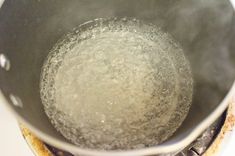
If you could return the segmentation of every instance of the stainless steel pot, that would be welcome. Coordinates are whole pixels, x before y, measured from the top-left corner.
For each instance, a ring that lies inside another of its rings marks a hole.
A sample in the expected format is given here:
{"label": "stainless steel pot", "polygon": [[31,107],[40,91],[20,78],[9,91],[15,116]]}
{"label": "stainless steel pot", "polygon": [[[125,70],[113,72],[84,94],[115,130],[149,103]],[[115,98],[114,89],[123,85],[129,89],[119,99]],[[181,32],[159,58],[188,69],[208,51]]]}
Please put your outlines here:
{"label": "stainless steel pot", "polygon": [[[99,0],[95,1],[89,0],[33,0],[29,1],[25,0],[8,0],[3,3],[0,12],[0,100],[8,106],[12,110],[19,120],[25,124],[28,128],[44,141],[52,145],[70,152],[83,155],[146,155],[171,152],[179,150],[186,146],[191,142],[220,115],[226,108],[233,94],[235,94],[235,86],[233,83],[235,76],[235,44],[232,43],[235,39],[235,23],[234,12],[232,6],[228,0],[180,0],[176,1],[172,0]],[[39,84],[40,72],[43,62],[49,51],[61,36],[67,33],[80,24],[92,19],[112,17],[133,17],[160,26],[166,31],[172,34],[184,48],[186,55],[190,62],[194,78],[194,92],[192,106],[186,119],[182,125],[172,137],[163,143],[152,147],[135,150],[123,151],[99,151],[80,148],[72,144],[65,139],[53,128],[43,110],[39,93]]]}

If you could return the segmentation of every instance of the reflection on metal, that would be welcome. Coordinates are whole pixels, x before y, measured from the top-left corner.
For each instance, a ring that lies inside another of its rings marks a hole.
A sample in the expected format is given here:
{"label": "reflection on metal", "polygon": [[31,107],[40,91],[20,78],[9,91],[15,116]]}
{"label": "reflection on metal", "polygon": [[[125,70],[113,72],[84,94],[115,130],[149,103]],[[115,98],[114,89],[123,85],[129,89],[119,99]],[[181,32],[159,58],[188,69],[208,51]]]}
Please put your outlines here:
{"label": "reflection on metal", "polygon": [[22,108],[23,106],[23,104],[20,98],[12,94],[10,94],[9,97],[14,106],[16,106]]}
{"label": "reflection on metal", "polygon": [[7,71],[11,70],[10,69],[10,62],[8,58],[7,59],[6,55],[2,54],[0,54],[0,67],[6,70]]}

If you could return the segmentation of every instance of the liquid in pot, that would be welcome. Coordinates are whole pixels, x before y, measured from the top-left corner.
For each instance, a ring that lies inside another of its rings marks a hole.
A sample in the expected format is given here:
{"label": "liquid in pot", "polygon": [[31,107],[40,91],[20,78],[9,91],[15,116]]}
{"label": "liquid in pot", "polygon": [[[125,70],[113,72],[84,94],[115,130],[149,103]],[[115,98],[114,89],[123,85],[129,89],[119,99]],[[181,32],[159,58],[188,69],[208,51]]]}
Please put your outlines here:
{"label": "liquid in pot", "polygon": [[189,63],[184,55],[183,49],[170,35],[162,30],[157,26],[134,19],[99,19],[85,23],[61,39],[50,52],[42,68],[40,87],[40,92],[43,105],[46,113],[54,127],[66,138],[80,147],[87,148],[108,150],[125,149],[135,149],[159,144],[171,136],[181,124],[185,118],[191,105],[193,89],[193,81]]}

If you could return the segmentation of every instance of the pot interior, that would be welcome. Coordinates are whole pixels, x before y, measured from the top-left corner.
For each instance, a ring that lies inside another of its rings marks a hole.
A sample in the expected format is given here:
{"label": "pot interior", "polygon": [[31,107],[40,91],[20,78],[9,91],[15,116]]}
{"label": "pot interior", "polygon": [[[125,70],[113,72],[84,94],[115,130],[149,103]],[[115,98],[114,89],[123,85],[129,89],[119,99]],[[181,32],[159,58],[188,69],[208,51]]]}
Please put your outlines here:
{"label": "pot interior", "polygon": [[[99,18],[122,17],[132,17],[160,26],[164,30],[168,32],[181,44],[190,63],[193,74],[194,88],[192,105],[189,113],[183,124],[171,138],[167,140],[164,144],[171,144],[177,142],[186,136],[220,104],[232,85],[235,77],[235,55],[233,42],[235,38],[234,15],[232,6],[229,1],[199,0],[200,1],[188,0],[175,1],[169,0],[151,0],[147,1],[143,0],[138,1],[132,0],[101,0],[97,1],[85,0],[80,0],[58,1],[50,0],[44,1],[8,0],[4,2],[0,12],[0,53],[6,55],[10,62],[10,70],[7,71],[0,67],[0,87],[3,93],[8,100],[12,108],[29,123],[41,131],[63,142],[68,142],[52,126],[44,112],[39,93],[39,87],[41,68],[48,53],[57,41],[64,35],[73,30],[73,28],[87,21]],[[10,99],[12,95],[22,99],[23,107],[15,107]]]}

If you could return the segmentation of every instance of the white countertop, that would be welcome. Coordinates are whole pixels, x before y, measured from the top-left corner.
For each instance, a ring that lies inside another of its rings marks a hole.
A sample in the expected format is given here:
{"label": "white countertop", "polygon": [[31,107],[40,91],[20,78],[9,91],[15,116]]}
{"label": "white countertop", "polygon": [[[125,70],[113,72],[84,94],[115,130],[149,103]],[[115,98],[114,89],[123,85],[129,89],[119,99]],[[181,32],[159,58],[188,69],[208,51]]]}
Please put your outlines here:
{"label": "white countertop", "polygon": [[19,128],[18,124],[16,120],[12,115],[7,109],[4,104],[1,103],[1,100],[0,102],[0,155],[3,156],[34,156],[32,152],[24,139]]}

